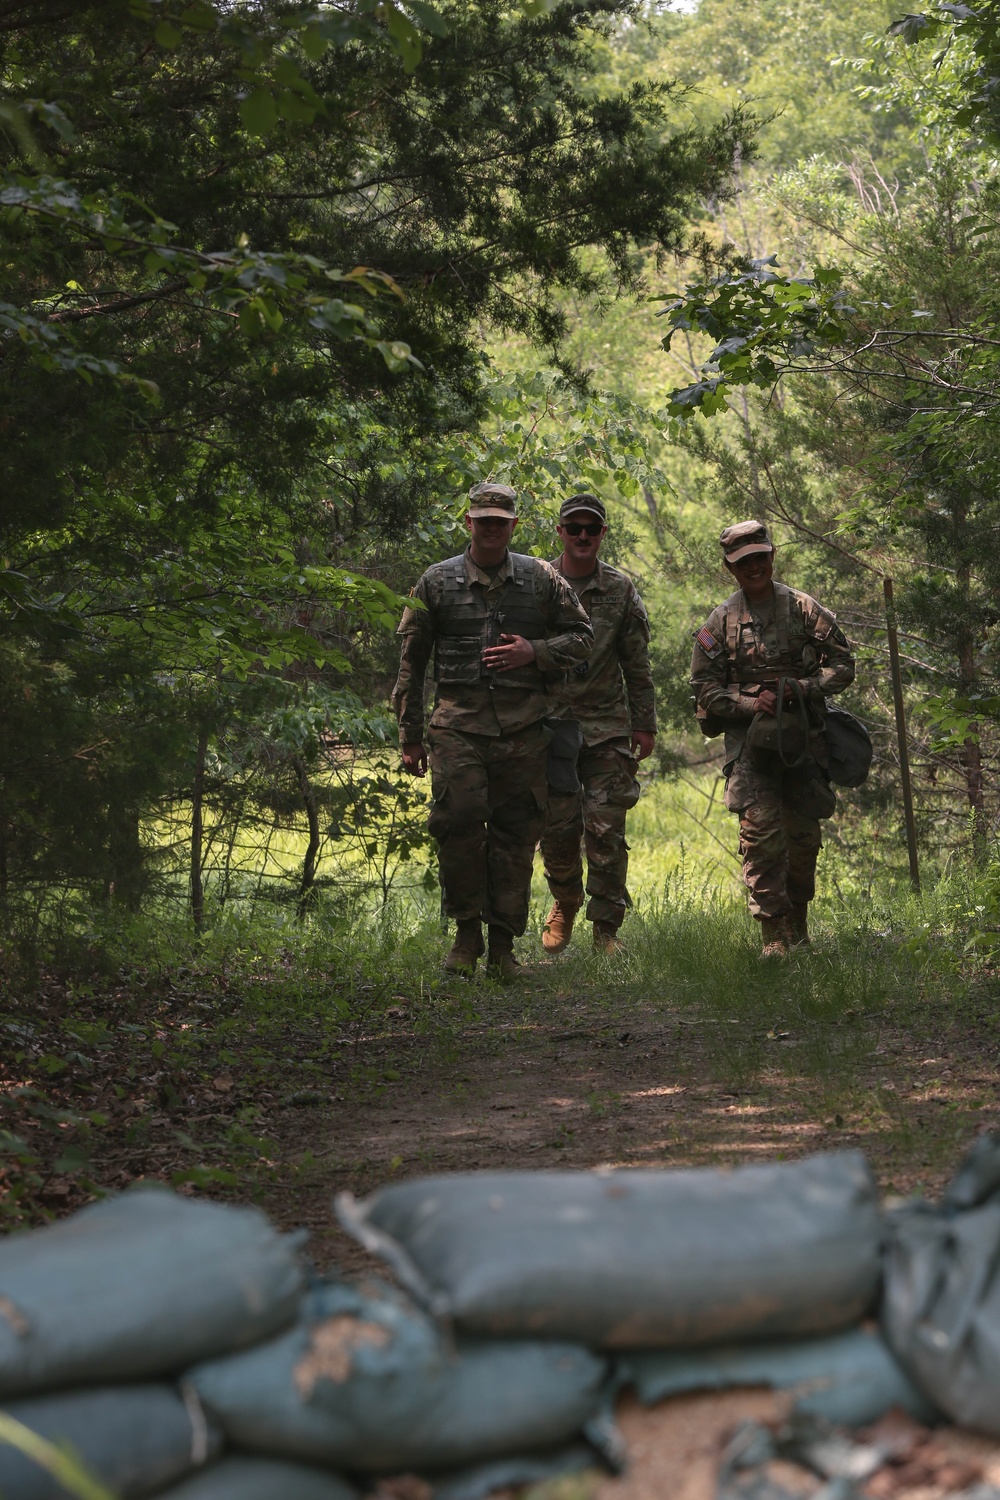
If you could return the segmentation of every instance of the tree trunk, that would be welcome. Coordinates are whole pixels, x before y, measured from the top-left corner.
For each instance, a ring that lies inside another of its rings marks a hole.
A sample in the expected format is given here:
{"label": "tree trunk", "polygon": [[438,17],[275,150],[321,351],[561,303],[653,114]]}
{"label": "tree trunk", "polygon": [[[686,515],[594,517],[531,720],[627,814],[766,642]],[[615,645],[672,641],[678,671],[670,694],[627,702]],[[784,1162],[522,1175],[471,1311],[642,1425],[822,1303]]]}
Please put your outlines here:
{"label": "tree trunk", "polygon": [[146,877],[140,835],[140,819],[136,810],[115,804],[109,810],[108,854],[109,858],[108,875],[105,888],[107,901],[122,905],[130,913],[138,913],[146,887]]}
{"label": "tree trunk", "polygon": [[[986,859],[988,852],[988,819],[985,806],[983,761],[978,724],[970,724],[970,738],[965,741],[959,756],[965,781],[967,801],[972,814],[972,853],[977,863]],[[976,669],[973,643],[965,641],[961,644],[959,667],[963,693],[970,694],[974,688],[976,680]]]}
{"label": "tree trunk", "polygon": [[209,735],[207,727],[201,727],[197,742],[192,795],[190,866],[191,911],[195,932],[201,935],[204,919],[203,848],[204,821],[203,823],[205,770]]}
{"label": "tree trunk", "polygon": [[0,904],[6,909],[9,891],[8,835],[8,826],[2,802],[0,805]]}
{"label": "tree trunk", "polygon": [[316,865],[320,844],[320,832],[318,806],[315,789],[309,779],[307,768],[302,756],[294,756],[293,761],[308,821],[309,839],[304,859],[298,895],[297,914],[299,922],[305,919],[313,898]]}

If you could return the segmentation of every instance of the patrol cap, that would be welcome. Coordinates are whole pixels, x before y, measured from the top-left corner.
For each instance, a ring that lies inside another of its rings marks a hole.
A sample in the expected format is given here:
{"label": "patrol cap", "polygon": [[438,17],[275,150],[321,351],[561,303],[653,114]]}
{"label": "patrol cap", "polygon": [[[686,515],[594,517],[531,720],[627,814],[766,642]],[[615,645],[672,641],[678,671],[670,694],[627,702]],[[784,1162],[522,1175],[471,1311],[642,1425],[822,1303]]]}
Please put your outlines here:
{"label": "patrol cap", "polygon": [[517,516],[516,491],[506,484],[486,480],[471,487],[468,494],[469,502],[468,515],[473,518],[496,517],[514,520]]}
{"label": "patrol cap", "polygon": [[603,524],[607,525],[607,517],[605,505],[594,493],[585,491],[577,493],[562,502],[559,514],[559,523],[563,522],[572,514],[580,512],[590,513],[599,518]]}
{"label": "patrol cap", "polygon": [[721,533],[720,542],[726,562],[734,563],[753,553],[775,550],[767,527],[764,523],[754,520],[748,520],[728,527]]}

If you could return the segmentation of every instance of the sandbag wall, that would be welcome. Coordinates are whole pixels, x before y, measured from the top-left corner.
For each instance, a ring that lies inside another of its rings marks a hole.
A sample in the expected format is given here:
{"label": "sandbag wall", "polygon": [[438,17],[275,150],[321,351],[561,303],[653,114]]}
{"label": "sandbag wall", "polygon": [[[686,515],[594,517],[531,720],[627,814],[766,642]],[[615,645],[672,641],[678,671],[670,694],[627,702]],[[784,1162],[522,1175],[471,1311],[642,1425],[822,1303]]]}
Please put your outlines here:
{"label": "sandbag wall", "polygon": [[360,1205],[347,1193],[336,1200],[341,1225],[387,1265],[420,1305],[469,1333],[493,1337],[530,1333],[573,1339],[615,1356],[616,1383],[631,1385],[648,1404],[680,1392],[763,1385],[793,1391],[796,1411],[824,1422],[854,1426],[869,1423],[896,1406],[927,1422],[937,1411],[906,1374],[871,1320],[880,1302],[884,1226],[873,1178],[861,1153],[848,1151],[731,1170],[480,1173],[423,1179],[385,1188]]}
{"label": "sandbag wall", "polygon": [[[191,1500],[349,1500],[381,1473],[415,1472],[431,1480],[437,1500],[478,1500],[492,1489],[622,1457],[609,1413],[614,1392],[628,1382],[650,1403],[680,1391],[765,1383],[791,1389],[800,1412],[854,1426],[900,1405],[926,1420],[936,1406],[969,1420],[943,1375],[911,1324],[935,1312],[946,1335],[989,1323],[992,1266],[1000,1262],[1000,1208],[987,1201],[1000,1187],[1000,1146],[981,1141],[941,1210],[890,1218],[886,1324],[892,1349],[869,1320],[879,1308],[886,1226],[864,1158],[853,1151],[733,1170],[462,1173],[393,1185],[361,1204],[342,1194],[336,1206],[342,1225],[390,1268],[401,1290],[379,1282],[360,1287],[311,1276],[296,1237],[277,1234],[261,1213],[144,1188],[105,1200],[58,1224],[0,1241],[0,1407],[33,1431],[71,1448],[119,1500],[152,1495]],[[61,1500],[67,1492],[37,1464],[0,1442],[0,1494],[7,1500]],[[994,1347],[981,1335],[977,1365],[961,1375],[978,1400],[971,1418],[990,1429],[979,1385]],[[985,1206],[989,1225],[958,1233]],[[964,1273],[980,1276],[974,1294],[960,1295]],[[940,1273],[944,1245],[951,1246],[950,1281]],[[992,1252],[989,1275],[972,1262]]]}
{"label": "sandbag wall", "polygon": [[[337,1478],[297,1466],[262,1466],[224,1459],[225,1435],[180,1373],[195,1362],[260,1345],[295,1322],[306,1288],[298,1237],[279,1235],[258,1210],[225,1206],[152,1189],[134,1190],[98,1203],[57,1224],[0,1241],[0,1408],[31,1431],[70,1450],[118,1498],[163,1494],[183,1500],[348,1500],[354,1491]],[[63,1500],[69,1492],[42,1466],[10,1444],[0,1443],[0,1494],[7,1500]]]}
{"label": "sandbag wall", "polygon": [[[601,1447],[611,1367],[609,1359],[565,1340],[457,1338],[388,1284],[359,1288],[310,1276],[296,1236],[280,1236],[259,1211],[188,1199],[165,1190],[142,1189],[97,1203],[63,1222],[0,1241],[0,1409],[35,1434],[71,1449],[89,1472],[121,1500],[158,1494],[173,1500],[349,1500],[377,1473],[419,1470],[433,1476],[441,1500],[471,1500],[493,1487],[595,1462],[587,1434]],[[5,1500],[62,1500],[69,1493],[47,1470],[11,1444],[0,1441],[0,1495]]]}

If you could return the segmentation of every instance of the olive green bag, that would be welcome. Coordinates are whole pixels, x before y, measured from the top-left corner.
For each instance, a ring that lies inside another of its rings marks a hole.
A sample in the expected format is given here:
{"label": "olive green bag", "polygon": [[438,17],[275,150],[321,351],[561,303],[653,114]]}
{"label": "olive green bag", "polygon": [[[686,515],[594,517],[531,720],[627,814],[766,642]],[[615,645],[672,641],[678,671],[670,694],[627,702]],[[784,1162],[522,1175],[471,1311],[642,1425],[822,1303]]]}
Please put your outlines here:
{"label": "olive green bag", "polygon": [[[758,712],[754,717],[748,730],[746,743],[752,751],[776,754],[784,768],[790,770],[799,768],[808,759],[810,748],[810,724],[807,704],[799,681],[794,677],[781,675],[777,683],[777,698],[779,711],[773,715]],[[796,702],[793,708],[784,707],[784,695],[786,684],[791,685]]]}

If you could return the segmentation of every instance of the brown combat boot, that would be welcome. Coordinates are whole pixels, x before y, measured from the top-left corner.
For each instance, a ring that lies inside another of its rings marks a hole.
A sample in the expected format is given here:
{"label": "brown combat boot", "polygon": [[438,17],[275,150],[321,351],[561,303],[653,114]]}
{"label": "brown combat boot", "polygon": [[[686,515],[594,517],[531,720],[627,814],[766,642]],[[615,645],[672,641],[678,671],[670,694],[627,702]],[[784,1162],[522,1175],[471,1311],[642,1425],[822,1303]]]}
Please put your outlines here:
{"label": "brown combat boot", "polygon": [[619,937],[617,927],[610,923],[595,920],[593,924],[593,948],[596,953],[611,955],[625,952],[625,945]]}
{"label": "brown combat boot", "polygon": [[484,951],[484,945],[480,919],[460,920],[457,924],[457,934],[452,947],[443,961],[444,968],[448,973],[463,974],[472,974],[475,970],[478,958]]}
{"label": "brown combat boot", "polygon": [[493,978],[503,983],[517,982],[523,971],[513,952],[513,938],[509,931],[503,928],[491,926],[488,933],[487,973]]}
{"label": "brown combat boot", "polygon": [[789,918],[785,915],[774,918],[765,917],[760,919],[763,943],[760,956],[762,960],[782,959],[787,958],[792,941]]}
{"label": "brown combat boot", "polygon": [[542,935],[542,947],[548,953],[554,955],[563,951],[569,944],[576,915],[580,908],[580,904],[557,899],[553,903],[546,920]]}
{"label": "brown combat boot", "polygon": [[789,919],[789,924],[793,946],[798,947],[812,945],[808,929],[808,903],[793,903]]}

